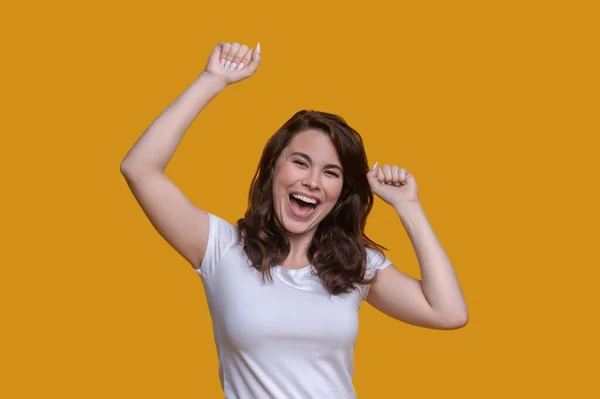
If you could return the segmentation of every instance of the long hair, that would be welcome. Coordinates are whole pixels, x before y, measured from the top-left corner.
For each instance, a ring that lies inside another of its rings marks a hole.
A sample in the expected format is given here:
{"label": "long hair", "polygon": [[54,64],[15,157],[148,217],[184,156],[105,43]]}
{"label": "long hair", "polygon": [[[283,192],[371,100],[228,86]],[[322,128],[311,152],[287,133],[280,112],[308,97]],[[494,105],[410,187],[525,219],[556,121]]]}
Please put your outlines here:
{"label": "long hair", "polygon": [[298,112],[291,118],[267,141],[249,190],[248,207],[244,217],[238,220],[238,237],[243,244],[243,248],[253,266],[262,273],[263,278],[271,278],[270,270],[272,266],[282,263],[289,253],[290,245],[284,230],[274,211],[272,192],[273,177],[272,172],[281,153],[295,135],[309,129],[317,129],[328,135],[337,151],[343,170],[343,187],[339,198],[330,213],[321,221],[309,246],[307,256],[329,294],[337,295],[348,292],[356,288],[355,284],[370,284],[375,277],[367,278],[366,273],[367,248],[380,251],[385,248],[368,238],[364,232],[367,218],[373,206],[373,196],[366,175],[369,169],[368,163],[361,136],[338,115],[310,110],[303,110]]}

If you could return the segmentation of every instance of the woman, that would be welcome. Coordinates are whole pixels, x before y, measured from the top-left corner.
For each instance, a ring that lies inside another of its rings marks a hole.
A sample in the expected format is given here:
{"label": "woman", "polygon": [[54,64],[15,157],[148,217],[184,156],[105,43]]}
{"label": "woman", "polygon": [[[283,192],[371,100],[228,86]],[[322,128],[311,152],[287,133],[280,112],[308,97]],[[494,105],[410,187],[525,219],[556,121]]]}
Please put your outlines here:
{"label": "woman", "polygon": [[[284,124],[266,145],[250,190],[249,206],[245,216],[234,225],[191,204],[165,174],[165,170],[185,132],[202,109],[225,87],[253,75],[260,64],[260,44],[254,49],[235,43],[220,43],[213,51],[204,70],[186,91],[160,115],[134,145],[121,164],[121,170],[140,205],[156,229],[194,268],[202,278],[213,322],[214,335],[220,361],[219,374],[226,398],[353,398],[353,352],[358,326],[357,312],[363,299],[394,319],[426,328],[453,329],[465,326],[468,318],[466,304],[451,264],[434,234],[420,204],[415,180],[407,170],[387,165],[369,167],[360,136],[338,116],[321,112],[300,111]],[[373,202],[373,193],[394,207],[412,242],[421,268],[422,281],[410,277],[393,267],[378,245],[365,236],[364,227]]]}

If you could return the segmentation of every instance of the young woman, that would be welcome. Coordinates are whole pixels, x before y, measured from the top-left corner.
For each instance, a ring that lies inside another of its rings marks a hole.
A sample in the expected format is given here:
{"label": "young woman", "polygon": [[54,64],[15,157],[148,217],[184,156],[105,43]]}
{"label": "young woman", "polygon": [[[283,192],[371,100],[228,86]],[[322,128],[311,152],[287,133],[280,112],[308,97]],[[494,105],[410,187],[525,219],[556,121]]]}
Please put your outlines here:
{"label": "young woman", "polygon": [[[358,327],[358,310],[363,299],[394,319],[426,328],[455,329],[464,326],[468,319],[467,307],[451,264],[430,225],[421,206],[414,178],[407,170],[385,164],[369,168],[361,137],[338,116],[324,112],[300,111],[284,124],[268,141],[251,185],[247,212],[235,225],[191,204],[165,174],[165,169],[187,129],[203,108],[223,89],[254,74],[260,64],[260,44],[254,50],[237,43],[221,43],[215,47],[204,70],[188,89],[156,119],[130,150],[121,164],[121,170],[134,196],[153,225],[163,238],[189,262],[202,278],[211,314],[219,360],[219,375],[226,398],[353,398],[353,353]],[[422,281],[412,278],[395,268],[377,245],[363,233],[373,201],[373,192],[395,209],[413,244],[420,266]]]}

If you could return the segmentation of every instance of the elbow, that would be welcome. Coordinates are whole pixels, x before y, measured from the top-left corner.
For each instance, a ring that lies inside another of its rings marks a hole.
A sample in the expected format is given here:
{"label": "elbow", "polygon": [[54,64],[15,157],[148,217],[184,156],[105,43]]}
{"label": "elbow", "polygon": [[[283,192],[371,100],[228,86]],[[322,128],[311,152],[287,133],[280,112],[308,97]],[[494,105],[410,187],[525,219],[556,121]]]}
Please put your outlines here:
{"label": "elbow", "polygon": [[128,174],[129,169],[125,162],[123,160],[120,165],[120,173],[125,176]]}
{"label": "elbow", "polygon": [[133,166],[130,161],[126,158],[122,160],[120,164],[120,173],[125,176],[129,175],[131,172],[132,174]]}
{"label": "elbow", "polygon": [[127,160],[123,160],[120,165],[120,172],[123,176],[127,178],[131,178],[138,175],[146,173],[150,168],[137,165]]}
{"label": "elbow", "polygon": [[442,322],[440,324],[439,328],[446,330],[456,330],[464,327],[468,324],[469,320],[469,316],[468,311],[464,310],[465,311],[455,312],[450,314],[444,317]]}
{"label": "elbow", "polygon": [[459,329],[464,327],[468,324],[469,320],[469,317],[467,312],[465,315],[458,317],[454,319],[452,324],[451,325],[452,329]]}
{"label": "elbow", "polygon": [[157,165],[150,163],[145,160],[135,159],[131,159],[127,157],[121,161],[120,166],[120,173],[127,178],[131,178],[139,176],[144,176],[149,174],[160,173],[164,173],[166,166]]}
{"label": "elbow", "polygon": [[130,185],[137,181],[141,179],[143,175],[143,171],[140,170],[140,168],[135,166],[128,163],[123,162],[120,166],[120,172],[125,181]]}
{"label": "elbow", "polygon": [[134,177],[133,177],[136,173],[132,167],[123,163],[121,163],[120,168],[120,172],[127,182],[128,182],[132,181]]}

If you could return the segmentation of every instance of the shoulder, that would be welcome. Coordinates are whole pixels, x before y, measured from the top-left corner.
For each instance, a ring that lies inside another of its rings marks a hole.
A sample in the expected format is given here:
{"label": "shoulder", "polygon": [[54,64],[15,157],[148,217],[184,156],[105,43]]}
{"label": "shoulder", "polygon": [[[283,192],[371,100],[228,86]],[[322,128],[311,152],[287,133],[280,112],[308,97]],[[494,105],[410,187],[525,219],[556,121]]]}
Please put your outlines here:
{"label": "shoulder", "polygon": [[224,218],[211,213],[209,213],[209,231],[208,246],[214,249],[219,248],[222,252],[225,248],[229,247],[238,242],[239,235],[238,234],[238,227]]}
{"label": "shoulder", "polygon": [[202,262],[198,271],[203,273],[206,277],[210,277],[214,272],[223,257],[238,241],[238,231],[237,226],[221,217],[208,212],[209,224],[208,240],[206,250]]}
{"label": "shoulder", "polygon": [[209,219],[209,232],[211,231],[217,235],[230,235],[234,234],[237,235],[237,226],[223,218],[212,213],[208,213]]}
{"label": "shoulder", "polygon": [[388,259],[384,253],[378,250],[367,247],[366,250],[366,277],[370,278],[378,271],[390,265],[391,261]]}
{"label": "shoulder", "polygon": [[[378,250],[367,247],[366,250],[366,267],[365,278],[370,279],[374,277],[378,272],[384,269],[393,263],[388,259],[384,253]],[[358,286],[360,295],[362,300],[366,300],[371,284],[359,284]]]}

